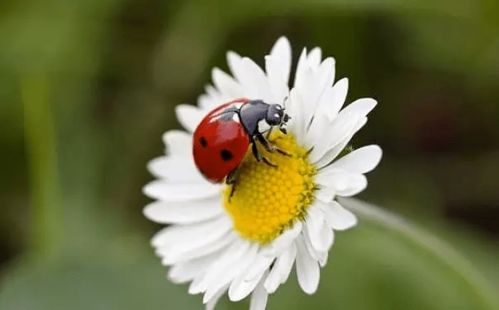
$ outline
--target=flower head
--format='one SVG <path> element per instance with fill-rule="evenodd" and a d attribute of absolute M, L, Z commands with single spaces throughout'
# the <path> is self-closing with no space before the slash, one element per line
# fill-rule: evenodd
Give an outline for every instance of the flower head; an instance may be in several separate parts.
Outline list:
<path fill-rule="evenodd" d="M 209 309 L 213 308 L 220 296 L 227 292 L 231 301 L 239 301 L 251 294 L 251 309 L 264 309 L 269 295 L 287 280 L 294 264 L 299 284 L 305 293 L 312 294 L 318 288 L 321 267 L 325 266 L 329 250 L 334 240 L 334 232 L 350 228 L 357 224 L 356 216 L 335 201 L 337 197 L 356 195 L 368 185 L 364 174 L 375 168 L 381 157 L 381 149 L 373 144 L 349 152 L 345 150 L 351 138 L 367 121 L 366 115 L 375 107 L 376 101 L 370 98 L 358 99 L 343 108 L 347 94 L 348 80 L 344 78 L 335 83 L 335 60 L 331 58 L 321 59 L 321 49 L 303 50 L 298 62 L 292 89 L 288 86 L 291 70 L 291 48 L 287 38 L 280 38 L 265 59 L 265 71 L 248 58 L 229 52 L 227 56 L 232 77 L 217 68 L 213 69 L 213 82 L 199 98 L 197 106 L 181 105 L 177 107 L 177 117 L 187 131 L 167 131 L 163 136 L 167 149 L 166 155 L 150 161 L 149 170 L 158 178 L 144 187 L 145 194 L 156 200 L 144 208 L 144 213 L 150 220 L 169 225 L 154 236 L 152 242 L 163 264 L 170 267 L 168 274 L 171 281 L 178 283 L 190 282 L 189 294 L 204 293 L 203 301 Z M 237 169 L 237 189 L 230 185 L 209 183 L 197 170 L 192 157 L 192 133 L 205 115 L 219 105 L 239 97 L 263 100 L 270 103 L 282 103 L 290 117 L 287 134 L 272 130 L 268 136 L 269 141 L 288 155 L 259 148 L 265 157 L 278 167 L 273 167 L 255 159 L 249 151 Z"/>

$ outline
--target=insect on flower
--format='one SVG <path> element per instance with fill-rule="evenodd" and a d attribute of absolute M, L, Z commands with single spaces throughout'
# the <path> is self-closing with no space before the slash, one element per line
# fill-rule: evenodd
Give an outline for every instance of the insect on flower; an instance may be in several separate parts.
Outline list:
<path fill-rule="evenodd" d="M 216 108 L 207 114 L 195 130 L 193 140 L 193 152 L 195 164 L 201 173 L 211 182 L 218 183 L 225 179 L 228 184 L 234 184 L 237 168 L 245 156 L 250 145 L 254 156 L 258 161 L 262 161 L 270 166 L 277 167 L 271 162 L 258 150 L 257 141 L 269 152 L 276 151 L 284 155 L 288 154 L 274 145 L 266 138 L 265 133 L 269 134 L 276 125 L 282 133 L 286 134 L 286 124 L 290 118 L 285 112 L 283 107 L 278 104 L 269 104 L 261 100 L 252 100 L 245 98 L 238 98 Z"/>
<path fill-rule="evenodd" d="M 207 310 L 213 310 L 220 298 L 226 294 L 234 302 L 249 297 L 251 310 L 264 310 L 269 296 L 288 280 L 294 267 L 298 284 L 305 293 L 312 294 L 319 288 L 320 269 L 326 265 L 331 248 L 339 232 L 357 225 L 357 216 L 341 205 L 339 197 L 350 197 L 364 190 L 368 184 L 365 174 L 376 168 L 383 153 L 378 145 L 369 145 L 345 152 L 352 138 L 367 122 L 367 115 L 377 105 L 373 98 L 361 98 L 347 104 L 348 81 L 345 77 L 335 82 L 335 60 L 331 57 L 322 58 L 321 48 L 303 49 L 293 73 L 291 44 L 282 36 L 265 58 L 265 69 L 261 68 L 252 60 L 232 52 L 226 54 L 231 75 L 217 69 L 213 69 L 213 82 L 198 99 L 197 105 L 179 105 L 176 109 L 178 120 L 186 130 L 171 130 L 165 133 L 166 154 L 151 161 L 147 166 L 156 178 L 144 187 L 145 194 L 154 199 L 144 210 L 145 217 L 167 226 L 154 235 L 151 242 L 163 265 L 168 266 L 168 278 L 175 283 L 189 283 L 188 293 L 202 295 Z"/>

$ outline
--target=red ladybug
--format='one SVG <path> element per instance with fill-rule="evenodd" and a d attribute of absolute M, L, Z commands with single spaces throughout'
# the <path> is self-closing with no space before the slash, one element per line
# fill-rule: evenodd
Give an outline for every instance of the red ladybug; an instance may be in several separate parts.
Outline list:
<path fill-rule="evenodd" d="M 266 130 L 278 125 L 281 132 L 286 133 L 285 125 L 290 118 L 279 104 L 268 104 L 261 100 L 252 100 L 245 98 L 238 98 L 217 107 L 206 115 L 195 130 L 193 137 L 193 152 L 195 164 L 201 173 L 211 182 L 218 183 L 225 179 L 227 183 L 233 183 L 235 171 L 245 156 L 249 146 L 251 143 L 253 154 L 257 160 L 273 166 L 257 149 L 255 141 L 259 142 L 269 151 L 277 151 L 284 153 L 271 144 L 262 133 Z"/>

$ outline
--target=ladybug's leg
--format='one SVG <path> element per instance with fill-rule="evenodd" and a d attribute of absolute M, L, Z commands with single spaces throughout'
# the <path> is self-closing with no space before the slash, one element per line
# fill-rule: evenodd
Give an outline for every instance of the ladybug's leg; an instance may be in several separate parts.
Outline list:
<path fill-rule="evenodd" d="M 272 152 L 276 151 L 276 147 L 269 142 L 261 133 L 258 133 L 255 135 L 258 140 L 264 147 L 268 152 Z"/>
<path fill-rule="evenodd" d="M 262 156 L 262 161 L 268 165 L 274 168 L 275 168 L 279 167 L 275 164 L 269 161 L 266 157 Z"/>
<path fill-rule="evenodd" d="M 282 155 L 291 156 L 290 154 L 272 144 L 267 138 L 265 138 L 263 134 L 259 133 L 258 133 L 255 135 L 258 140 L 265 148 L 268 152 L 272 152 L 276 151 Z"/>
<path fill-rule="evenodd" d="M 256 161 L 260 161 L 262 160 L 262 156 L 258 150 L 256 144 L 254 140 L 251 141 L 252 146 L 252 150 L 253 156 L 258 160 Z"/>
<path fill-rule="evenodd" d="M 226 184 L 228 185 L 232 185 L 231 190 L 229 197 L 229 203 L 235 191 L 237 182 L 237 168 L 236 168 L 229 173 L 226 178 Z"/>
<path fill-rule="evenodd" d="M 257 161 L 262 161 L 268 165 L 276 168 L 278 166 L 272 163 L 265 157 L 259 152 L 255 141 L 252 139 L 251 143 L 252 145 L 252 152 Z"/>
<path fill-rule="evenodd" d="M 231 185 L 236 183 L 237 179 L 237 169 L 235 169 L 230 172 L 229 173 L 226 178 L 226 184 Z"/>

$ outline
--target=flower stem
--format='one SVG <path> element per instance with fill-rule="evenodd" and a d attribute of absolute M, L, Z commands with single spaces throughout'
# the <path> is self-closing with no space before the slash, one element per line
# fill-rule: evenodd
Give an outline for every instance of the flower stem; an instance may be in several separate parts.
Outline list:
<path fill-rule="evenodd" d="M 471 263 L 449 244 L 433 235 L 410 223 L 398 216 L 374 205 L 356 199 L 344 198 L 340 200 L 341 204 L 358 215 L 381 226 L 400 234 L 408 241 L 430 254 L 448 269 L 457 275 L 463 282 L 476 296 L 481 303 L 484 309 L 499 309 L 499 304 L 494 290 L 488 282 Z"/>

